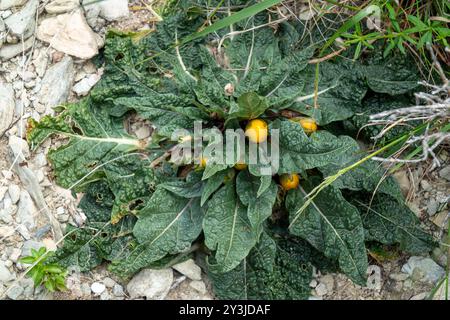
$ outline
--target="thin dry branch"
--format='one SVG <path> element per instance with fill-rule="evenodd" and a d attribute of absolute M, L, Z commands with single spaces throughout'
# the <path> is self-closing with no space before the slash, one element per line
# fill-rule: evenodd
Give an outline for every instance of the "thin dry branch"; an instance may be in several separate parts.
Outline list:
<path fill-rule="evenodd" d="M 415 106 L 385 111 L 370 116 L 368 126 L 383 124 L 385 127 L 380 133 L 371 138 L 375 140 L 379 139 L 395 126 L 408 124 L 408 122 L 421 120 L 426 121 L 428 125 L 424 133 L 420 135 L 412 137 L 405 142 L 404 148 L 420 143 L 422 147 L 422 155 L 414 159 L 399 159 L 398 155 L 387 158 L 373 157 L 373 160 L 394 163 L 417 163 L 428 160 L 430 157 L 433 161 L 433 168 L 441 166 L 440 162 L 435 153 L 436 148 L 442 144 L 450 140 L 450 133 L 437 131 L 430 133 L 430 124 L 437 121 L 444 124 L 449 122 L 450 118 L 450 87 L 449 82 L 431 46 L 427 46 L 434 64 L 443 84 L 439 86 L 424 82 L 418 82 L 430 91 L 428 92 L 420 92 L 415 94 L 417 105 Z"/>

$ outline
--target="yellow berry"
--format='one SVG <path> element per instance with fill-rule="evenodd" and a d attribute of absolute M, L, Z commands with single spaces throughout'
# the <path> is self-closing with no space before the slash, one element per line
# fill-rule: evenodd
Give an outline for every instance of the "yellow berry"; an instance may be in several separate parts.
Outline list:
<path fill-rule="evenodd" d="M 316 122 L 314 119 L 310 118 L 299 118 L 298 121 L 302 127 L 304 129 L 305 133 L 310 134 L 316 131 L 317 131 L 318 127 Z"/>
<path fill-rule="evenodd" d="M 298 175 L 294 173 L 295 174 L 285 174 L 281 175 L 280 180 L 281 185 L 283 189 L 287 191 L 293 189 L 297 188 L 299 184 L 299 177 Z"/>
<path fill-rule="evenodd" d="M 188 136 L 184 136 L 179 139 L 179 142 L 182 143 L 188 142 L 192 140 L 192 136 L 190 135 L 186 135 Z"/>
<path fill-rule="evenodd" d="M 207 164 L 207 160 L 209 160 L 205 157 L 201 157 L 200 160 L 200 166 L 201 168 L 205 168 Z"/>
<path fill-rule="evenodd" d="M 249 138 L 249 140 L 255 143 L 259 143 L 263 142 L 267 139 L 268 135 L 268 128 L 267 123 L 263 120 L 259 119 L 250 120 L 246 127 L 245 131 L 245 135 Z"/>
<path fill-rule="evenodd" d="M 247 168 L 247 164 L 246 164 L 242 162 L 239 162 L 235 164 L 234 167 L 235 169 L 239 171 L 244 170 Z"/>

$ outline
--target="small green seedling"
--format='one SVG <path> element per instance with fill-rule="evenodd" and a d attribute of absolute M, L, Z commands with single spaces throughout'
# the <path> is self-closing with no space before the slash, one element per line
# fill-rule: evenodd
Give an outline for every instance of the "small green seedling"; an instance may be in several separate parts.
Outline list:
<path fill-rule="evenodd" d="M 48 264 L 48 260 L 52 253 L 47 251 L 46 247 L 41 247 L 39 250 L 31 249 L 31 255 L 21 258 L 20 262 L 24 264 L 28 264 L 32 266 L 27 272 L 26 275 L 32 278 L 34 282 L 34 286 L 37 287 L 43 285 L 47 290 L 51 292 L 58 291 L 63 291 L 67 290 L 65 283 L 65 281 L 67 274 L 67 270 L 57 264 L 49 263 Z"/>

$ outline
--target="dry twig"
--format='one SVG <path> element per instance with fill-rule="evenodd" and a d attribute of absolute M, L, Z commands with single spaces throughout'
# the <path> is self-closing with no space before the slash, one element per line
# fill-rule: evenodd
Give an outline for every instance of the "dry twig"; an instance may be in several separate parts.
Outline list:
<path fill-rule="evenodd" d="M 435 149 L 446 141 L 450 141 L 450 133 L 430 130 L 430 124 L 435 121 L 439 121 L 443 123 L 448 123 L 450 118 L 450 87 L 449 82 L 431 46 L 427 46 L 437 71 L 442 81 L 442 85 L 438 86 L 425 82 L 419 82 L 430 92 L 420 92 L 415 94 L 417 103 L 415 106 L 390 110 L 375 114 L 370 116 L 370 120 L 368 125 L 377 125 L 384 124 L 385 128 L 376 136 L 372 139 L 378 139 L 385 135 L 390 129 L 398 125 L 403 125 L 409 122 L 419 120 L 426 121 L 428 125 L 424 133 L 420 135 L 412 137 L 405 142 L 406 147 L 411 146 L 417 143 L 421 143 L 422 149 L 422 155 L 414 159 L 401 159 L 392 157 L 388 158 L 373 157 L 373 160 L 395 163 L 416 163 L 424 161 L 431 157 L 433 160 L 433 168 L 441 166 L 439 159 L 435 156 Z"/>

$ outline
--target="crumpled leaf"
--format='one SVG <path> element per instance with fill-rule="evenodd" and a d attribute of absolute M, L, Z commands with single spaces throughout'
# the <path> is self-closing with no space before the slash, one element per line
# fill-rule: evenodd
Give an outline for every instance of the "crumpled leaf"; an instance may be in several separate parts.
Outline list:
<path fill-rule="evenodd" d="M 302 113 L 311 117 L 320 125 L 325 125 L 335 121 L 345 120 L 351 117 L 360 105 L 363 98 L 366 93 L 367 89 L 363 82 L 363 73 L 359 71 L 358 63 L 349 61 L 339 60 L 335 62 L 328 61 L 320 63 L 319 72 L 319 84 L 317 100 L 317 109 L 314 104 L 315 65 L 311 65 L 303 72 L 305 79 L 305 87 L 299 94 L 295 102 L 288 108 Z"/>
<path fill-rule="evenodd" d="M 89 185 L 86 192 L 79 205 L 87 217 L 87 224 L 80 229 L 69 224 L 66 230 L 66 236 L 62 247 L 58 249 L 52 257 L 52 261 L 67 267 L 76 267 L 82 272 L 88 271 L 102 263 L 103 259 L 111 261 L 118 253 L 129 249 L 135 240 L 132 236 L 132 229 L 135 219 L 132 217 L 127 217 L 119 223 L 115 225 L 110 225 L 110 217 L 114 197 L 105 182 L 98 182 Z"/>
<path fill-rule="evenodd" d="M 333 182 L 334 186 L 340 189 L 348 189 L 356 191 L 363 190 L 370 192 L 374 192 L 374 191 L 390 195 L 399 201 L 400 203 L 404 201 L 402 193 L 398 184 L 392 177 L 386 176 L 381 166 L 372 160 L 368 160 L 342 175 L 338 179 Z M 351 165 L 360 160 L 362 155 L 356 155 L 353 157 L 349 157 L 347 162 L 341 164 L 331 163 L 318 169 L 327 177 L 336 174 L 339 170 Z"/>
<path fill-rule="evenodd" d="M 157 188 L 150 200 L 140 212 L 138 216 L 138 220 L 134 226 L 133 233 L 138 242 L 135 248 L 117 258 L 117 260 L 113 261 L 110 270 L 124 277 L 130 276 L 141 269 L 169 254 L 174 254 L 189 250 L 193 241 L 198 237 L 201 231 L 201 224 L 203 217 L 203 212 L 200 207 L 199 198 L 184 198 L 177 196 L 163 188 Z"/>
<path fill-rule="evenodd" d="M 268 107 L 268 105 L 265 99 L 254 92 L 248 92 L 243 94 L 237 99 L 236 110 L 232 109 L 231 108 L 230 113 L 226 120 L 228 120 L 236 118 L 241 119 L 255 119 L 266 111 Z"/>
<path fill-rule="evenodd" d="M 111 213 L 111 222 L 114 224 L 127 215 L 136 215 L 142 207 L 144 203 L 148 201 L 157 185 L 172 179 L 173 173 L 163 171 L 159 169 L 155 170 L 149 168 L 147 162 L 141 161 L 131 158 L 123 158 L 106 167 L 105 174 L 108 185 L 115 197 L 113 207 Z"/>
<path fill-rule="evenodd" d="M 416 216 L 407 206 L 390 196 L 385 195 L 376 195 L 371 202 L 366 204 L 362 199 L 353 198 L 353 203 L 360 208 L 363 224 L 366 231 L 366 240 L 371 241 L 376 241 L 388 245 L 399 244 L 401 250 L 405 251 L 411 254 L 421 254 L 429 252 L 435 246 L 435 242 L 431 236 L 421 228 L 419 219 Z"/>
<path fill-rule="evenodd" d="M 203 229 L 205 236 L 205 244 L 211 250 L 215 251 L 215 260 L 217 264 L 216 268 L 222 272 L 226 272 L 231 270 L 237 266 L 248 254 L 257 241 L 257 236 L 250 223 L 247 216 L 247 209 L 241 202 L 237 196 L 234 183 L 230 181 L 218 191 L 213 196 L 208 202 L 208 206 L 203 223 Z"/>
<path fill-rule="evenodd" d="M 337 188 L 330 186 L 320 192 L 310 205 L 300 216 L 297 212 L 305 202 L 305 197 L 315 186 L 311 180 L 318 183 L 318 179 L 311 178 L 306 181 L 297 189 L 289 191 L 286 200 L 286 207 L 289 212 L 289 216 L 290 224 L 289 229 L 291 233 L 305 239 L 326 256 L 338 260 L 340 269 L 352 279 L 356 284 L 365 285 L 366 273 L 368 265 L 366 251 L 364 241 L 364 230 L 360 215 L 356 207 L 347 202 Z"/>
<path fill-rule="evenodd" d="M 391 95 L 398 95 L 403 94 L 415 89 L 419 86 L 419 82 L 420 78 L 415 67 L 415 61 L 404 56 L 389 55 L 387 58 L 383 58 L 380 50 L 380 54 L 377 54 L 372 57 L 363 68 L 368 86 L 374 91 L 380 93 L 385 93 Z"/>
<path fill-rule="evenodd" d="M 97 180 L 107 165 L 117 159 L 129 156 L 139 159 L 136 154 L 146 147 L 147 141 L 140 140 L 126 133 L 123 127 L 122 121 L 109 117 L 106 112 L 92 105 L 90 99 L 86 99 L 78 104 L 67 105 L 62 113 L 56 117 L 46 116 L 39 123 L 31 119 L 29 124 L 30 128 L 27 135 L 27 139 L 34 149 L 52 135 L 58 135 L 69 139 L 67 143 L 60 147 L 49 152 L 48 157 L 54 171 L 57 183 L 61 186 L 79 191 L 90 181 Z"/>
<path fill-rule="evenodd" d="M 201 205 L 202 207 L 209 198 L 224 182 L 225 178 L 229 173 L 227 170 L 222 170 L 224 171 L 220 171 L 212 176 L 207 180 L 202 193 L 201 198 Z"/>
<path fill-rule="evenodd" d="M 332 163 L 341 163 L 359 149 L 354 140 L 347 136 L 343 136 L 337 137 L 326 131 L 318 131 L 314 133 L 309 137 L 305 134 L 302 128 L 299 124 L 292 121 L 284 120 L 276 120 L 271 125 L 271 129 L 279 129 L 280 139 L 279 143 L 280 153 L 280 167 L 278 173 L 292 173 L 323 166 Z"/>
<path fill-rule="evenodd" d="M 192 171 L 186 176 L 185 182 L 184 179 L 179 179 L 162 183 L 158 185 L 159 188 L 163 188 L 173 193 L 178 196 L 190 199 L 190 198 L 194 198 L 202 196 L 203 191 L 204 183 L 201 178 L 202 178 L 202 174 L 199 172 Z"/>
<path fill-rule="evenodd" d="M 247 208 L 247 213 L 249 221 L 252 226 L 258 235 L 262 228 L 262 224 L 267 218 L 271 216 L 273 207 L 275 202 L 278 190 L 277 185 L 272 182 L 268 188 L 258 197 L 258 192 L 261 186 L 261 178 L 259 177 L 253 176 L 246 170 L 239 173 L 236 180 L 236 191 L 241 201 Z"/>
<path fill-rule="evenodd" d="M 226 273 L 219 273 L 214 270 L 209 270 L 208 274 L 213 284 L 214 292 L 220 299 L 235 300 L 252 300 L 307 299 L 310 294 L 310 289 L 309 284 L 312 279 L 311 249 L 306 242 L 296 242 L 288 240 L 281 240 L 275 241 L 264 232 L 259 242 L 252 250 L 246 259 L 234 269 Z"/>

